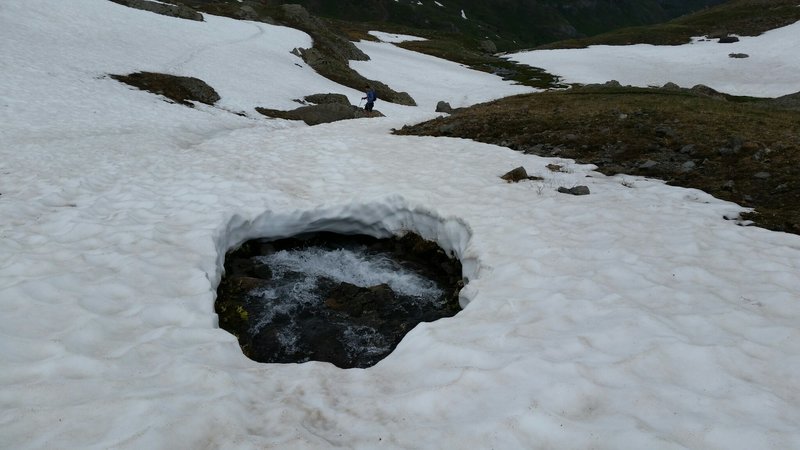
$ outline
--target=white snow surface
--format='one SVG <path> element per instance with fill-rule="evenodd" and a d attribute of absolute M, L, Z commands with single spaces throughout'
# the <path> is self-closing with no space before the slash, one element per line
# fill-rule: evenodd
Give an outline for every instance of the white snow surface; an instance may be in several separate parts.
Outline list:
<path fill-rule="evenodd" d="M 521 90 L 497 79 L 378 43 L 360 44 L 374 59 L 358 69 L 372 70 L 391 86 L 406 86 L 423 107 L 377 106 L 389 116 L 314 126 L 230 114 L 257 106 L 292 107 L 291 99 L 317 92 L 343 92 L 356 99 L 361 95 L 317 76 L 288 50 L 311 43 L 307 35 L 285 28 L 208 16 L 203 23 L 164 17 L 101 0 L 5 0 L 0 8 L 0 448 L 14 449 L 75 448 L 166 449 L 371 448 L 638 448 L 777 449 L 800 448 L 800 237 L 723 221 L 743 209 L 700 192 L 633 177 L 606 177 L 572 161 L 541 158 L 467 140 L 390 135 L 390 129 L 435 116 L 427 106 L 470 85 L 485 87 L 457 98 L 468 103 Z M 413 229 L 461 258 L 469 283 L 460 296 L 465 309 L 455 317 L 416 326 L 391 355 L 372 368 L 343 370 L 326 363 L 259 364 L 244 357 L 234 337 L 218 327 L 214 301 L 225 251 L 251 237 L 280 237 L 315 229 L 383 235 Z M 222 95 L 219 107 L 184 107 L 105 78 L 104 74 L 149 70 L 200 77 Z M 507 184 L 497 177 L 520 164 L 544 181 Z M 589 185 L 590 196 L 577 197 L 556 193 L 557 186 Z M 569 171 L 552 173 L 545 165 L 562 162 Z M 788 78 L 793 64 L 772 68 Z"/>
<path fill-rule="evenodd" d="M 532 66 L 541 68 L 562 78 L 563 82 L 589 84 L 616 80 L 624 85 L 643 86 L 660 86 L 670 81 L 684 87 L 691 87 L 697 84 L 704 84 L 716 90 L 730 94 L 763 97 L 778 97 L 800 91 L 800 58 L 797 53 L 800 46 L 800 21 L 791 25 L 770 31 L 754 37 L 740 36 L 738 42 L 727 44 L 719 44 L 716 39 L 693 38 L 691 43 L 677 46 L 657 46 L 642 44 L 627 46 L 615 46 L 601 45 L 580 49 L 539 50 L 509 54 L 510 59 Z M 731 58 L 730 53 L 746 53 L 748 58 Z"/>
<path fill-rule="evenodd" d="M 420 108 L 425 111 L 435 111 L 437 101 L 447 101 L 453 107 L 461 107 L 496 99 L 500 97 L 532 92 L 532 88 L 498 81 L 498 77 L 492 74 L 470 70 L 460 64 L 404 49 L 391 43 L 381 42 L 359 41 L 356 46 L 371 57 L 369 61 L 350 61 L 350 66 L 357 71 L 370 79 L 391 80 L 390 86 L 395 90 L 408 92 L 415 100 Z M 382 111 L 388 104 L 379 100 L 378 107 Z"/>
<path fill-rule="evenodd" d="M 421 37 L 410 35 L 390 33 L 374 30 L 367 33 L 377 38 L 382 42 L 394 43 L 398 43 L 410 41 L 423 41 L 428 40 Z"/>

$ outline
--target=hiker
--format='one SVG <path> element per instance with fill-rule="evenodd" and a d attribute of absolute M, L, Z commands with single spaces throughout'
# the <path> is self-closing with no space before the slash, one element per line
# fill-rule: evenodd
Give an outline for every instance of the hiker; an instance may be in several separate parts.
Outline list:
<path fill-rule="evenodd" d="M 373 110 L 374 104 L 377 98 L 375 91 L 369 85 L 365 86 L 366 92 L 366 96 L 362 98 L 362 100 L 366 99 L 367 101 L 364 107 L 365 111 L 371 112 Z"/>

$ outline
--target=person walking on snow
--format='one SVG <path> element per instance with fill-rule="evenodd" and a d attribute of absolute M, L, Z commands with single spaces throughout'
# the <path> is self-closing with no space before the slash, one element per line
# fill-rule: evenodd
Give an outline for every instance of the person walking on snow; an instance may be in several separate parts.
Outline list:
<path fill-rule="evenodd" d="M 364 107 L 365 111 L 371 112 L 373 110 L 374 104 L 377 98 L 375 91 L 368 85 L 365 87 L 366 91 L 366 96 L 362 98 L 362 100 L 366 99 L 367 101 Z"/>

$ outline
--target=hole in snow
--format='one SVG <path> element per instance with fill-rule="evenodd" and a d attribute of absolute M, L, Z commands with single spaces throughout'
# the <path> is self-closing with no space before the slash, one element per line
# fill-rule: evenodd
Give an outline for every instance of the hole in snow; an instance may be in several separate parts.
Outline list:
<path fill-rule="evenodd" d="M 244 353 L 255 361 L 273 363 L 297 363 L 312 360 L 329 362 L 343 368 L 372 366 L 390 353 L 408 331 L 421 322 L 429 322 L 454 315 L 460 310 L 458 295 L 462 286 L 460 261 L 450 257 L 437 245 L 412 233 L 399 237 L 379 239 L 363 235 L 350 236 L 324 232 L 281 240 L 257 239 L 248 241 L 226 256 L 225 269 L 226 275 L 219 286 L 216 307 L 222 327 L 237 336 Z"/>
<path fill-rule="evenodd" d="M 466 226 L 459 221 L 438 219 L 434 215 L 373 205 L 352 211 L 355 215 L 346 219 L 330 219 L 325 212 L 303 214 L 310 221 L 295 227 L 297 234 L 286 233 L 294 219 L 266 214 L 253 222 L 239 223 L 234 219 L 228 229 L 227 239 L 240 245 L 220 245 L 220 249 L 235 248 L 225 254 L 224 276 L 218 286 L 215 306 L 221 327 L 237 337 L 244 354 L 255 361 L 273 363 L 329 362 L 341 368 L 370 367 L 388 355 L 416 324 L 454 315 L 460 310 L 459 296 L 465 277 L 473 278 L 477 265 L 474 259 L 463 259 L 465 266 L 453 255 L 463 255 L 469 236 Z M 439 244 L 407 231 L 412 224 L 422 235 L 434 237 Z M 258 231 L 269 237 L 247 239 Z M 376 209 L 387 214 L 375 220 Z M 461 296 L 461 304 L 469 301 Z"/>

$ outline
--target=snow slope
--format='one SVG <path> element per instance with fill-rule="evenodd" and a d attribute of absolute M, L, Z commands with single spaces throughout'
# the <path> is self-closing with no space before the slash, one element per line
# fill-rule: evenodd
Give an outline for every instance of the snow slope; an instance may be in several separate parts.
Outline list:
<path fill-rule="evenodd" d="M 740 226 L 724 218 L 742 209 L 699 192 L 632 177 L 606 177 L 584 166 L 459 139 L 392 136 L 389 128 L 433 116 L 431 109 L 378 104 L 390 116 L 308 127 L 289 122 L 230 114 L 258 106 L 289 107 L 297 96 L 330 91 L 361 95 L 316 76 L 287 50 L 308 44 L 308 36 L 289 29 L 207 16 L 204 24 L 162 17 L 100 0 L 7 0 L 0 8 L 0 301 L 0 448 L 244 449 L 283 448 L 800 448 L 800 401 L 796 374 L 800 369 L 800 237 Z M 390 357 L 370 369 L 342 370 L 325 363 L 286 365 L 254 363 L 243 356 L 234 337 L 218 328 L 213 304 L 225 250 L 253 236 L 280 236 L 320 229 L 383 235 L 413 228 L 461 257 L 469 283 L 461 294 L 465 309 L 455 317 L 415 327 Z M 424 106 L 473 83 L 485 89 L 464 102 L 516 90 L 505 82 L 426 58 L 413 59 L 379 43 L 366 46 L 378 73 L 395 54 L 423 74 L 412 87 Z M 106 72 L 165 71 L 202 78 L 222 93 L 221 107 L 186 108 L 104 78 Z M 497 176 L 520 164 L 544 181 L 506 185 Z M 589 185 L 592 195 L 577 198 L 555 192 L 557 186 Z M 388 85 L 401 86 L 406 75 L 401 69 L 382 72 Z M 439 81 L 457 70 L 461 81 L 450 89 Z M 565 163 L 567 173 L 551 173 L 546 164 Z"/>
<path fill-rule="evenodd" d="M 563 82 L 589 84 L 617 80 L 624 85 L 645 86 L 660 86 L 668 82 L 673 82 L 683 87 L 691 87 L 697 84 L 705 84 L 721 92 L 736 95 L 763 97 L 778 97 L 800 91 L 800 61 L 797 50 L 800 46 L 800 22 L 770 31 L 755 37 L 742 36 L 738 42 L 723 45 L 714 40 L 696 38 L 689 44 L 677 46 L 655 46 L 643 44 L 628 46 L 593 46 L 583 49 L 545 50 L 522 52 L 509 55 L 512 60 L 543 69 L 548 72 L 561 77 Z M 731 58 L 730 53 L 745 53 L 748 58 Z"/>

